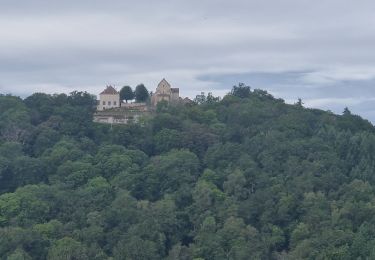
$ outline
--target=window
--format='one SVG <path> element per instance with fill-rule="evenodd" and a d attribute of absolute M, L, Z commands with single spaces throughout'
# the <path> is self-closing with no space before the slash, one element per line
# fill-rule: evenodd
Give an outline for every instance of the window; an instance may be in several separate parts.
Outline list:
<path fill-rule="evenodd" d="M 108 101 L 108 106 L 111 106 L 111 101 Z"/>
<path fill-rule="evenodd" d="M 114 106 L 118 105 L 117 104 L 116 100 L 115 102 L 114 100 Z"/>
<path fill-rule="evenodd" d="M 106 105 L 106 103 L 107 102 L 103 101 L 103 105 Z"/>

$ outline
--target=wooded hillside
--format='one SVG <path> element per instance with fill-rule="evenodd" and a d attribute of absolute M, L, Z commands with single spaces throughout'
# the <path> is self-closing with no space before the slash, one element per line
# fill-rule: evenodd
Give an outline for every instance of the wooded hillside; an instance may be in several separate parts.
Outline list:
<path fill-rule="evenodd" d="M 156 116 L 140 124 L 110 126 L 91 122 L 96 100 L 91 94 L 79 92 L 57 95 L 35 94 L 23 100 L 13 96 L 0 96 L 0 259 L 137 259 L 340 259 L 375 259 L 375 129 L 372 124 L 347 110 L 343 115 L 303 107 L 301 102 L 289 105 L 261 90 L 252 90 L 240 84 L 221 100 L 210 95 L 197 98 L 194 104 L 175 106 L 159 105 Z"/>

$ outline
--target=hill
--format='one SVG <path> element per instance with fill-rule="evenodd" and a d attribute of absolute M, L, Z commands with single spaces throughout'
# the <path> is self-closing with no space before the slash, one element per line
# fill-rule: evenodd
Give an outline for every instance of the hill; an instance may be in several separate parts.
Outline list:
<path fill-rule="evenodd" d="M 154 117 L 140 124 L 110 126 L 92 122 L 96 98 L 85 92 L 55 95 L 37 93 L 23 100 L 13 96 L 0 96 L 0 259 L 254 259 L 375 259 L 375 129 L 372 124 L 347 110 L 341 115 L 315 109 L 305 109 L 300 102 L 289 105 L 261 90 L 253 90 L 240 84 L 221 100 L 211 95 L 198 97 L 194 104 L 171 106 L 160 105 Z"/>

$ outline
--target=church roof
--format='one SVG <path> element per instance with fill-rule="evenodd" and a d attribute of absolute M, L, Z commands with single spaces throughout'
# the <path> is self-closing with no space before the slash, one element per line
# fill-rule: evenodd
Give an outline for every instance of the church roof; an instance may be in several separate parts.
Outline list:
<path fill-rule="evenodd" d="M 168 81 L 167 82 L 165 78 L 163 78 L 158 85 L 159 86 L 163 84 L 163 83 L 169 86 L 170 87 L 171 86 Z"/>
<path fill-rule="evenodd" d="M 110 94 L 115 95 L 120 93 L 115 89 L 115 88 L 111 86 L 107 86 L 105 90 L 99 94 Z"/>

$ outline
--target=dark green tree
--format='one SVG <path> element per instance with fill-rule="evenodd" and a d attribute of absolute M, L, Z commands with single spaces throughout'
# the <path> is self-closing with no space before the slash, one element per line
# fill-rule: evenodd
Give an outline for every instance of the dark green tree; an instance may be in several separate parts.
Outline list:
<path fill-rule="evenodd" d="M 124 86 L 120 91 L 120 98 L 121 100 L 125 100 L 127 104 L 128 100 L 133 100 L 134 98 L 134 93 L 131 87 L 129 86 Z"/>
<path fill-rule="evenodd" d="M 147 101 L 149 97 L 149 93 L 147 89 L 144 85 L 145 84 L 140 84 L 136 86 L 135 93 L 135 98 L 137 102 L 145 102 Z"/>
<path fill-rule="evenodd" d="M 56 242 L 50 249 L 48 253 L 47 259 L 50 260 L 55 260 L 76 259 L 89 259 L 87 255 L 87 249 L 79 242 L 69 237 L 64 237 L 64 238 L 57 241 Z"/>
<path fill-rule="evenodd" d="M 139 124 L 123 125 L 111 125 L 92 123 L 96 100 L 89 93 L 76 91 L 69 94 L 50 95 L 39 93 L 25 99 L 0 94 L 0 259 L 181 259 L 375 259 L 375 129 L 372 123 L 346 111 L 343 116 L 316 109 L 305 109 L 301 100 L 296 105 L 289 105 L 262 90 L 252 90 L 244 84 L 240 84 L 221 100 L 209 94 L 188 105 L 164 106 Z"/>
<path fill-rule="evenodd" d="M 237 86 L 233 86 L 231 92 L 232 95 L 241 98 L 246 98 L 250 97 L 251 93 L 250 86 L 248 86 L 243 83 L 239 83 Z"/>
<path fill-rule="evenodd" d="M 298 98 L 297 102 L 295 104 L 296 106 L 301 107 L 302 107 L 304 103 L 303 102 L 301 98 Z"/>
<path fill-rule="evenodd" d="M 351 112 L 348 107 L 345 107 L 343 113 L 343 115 L 351 115 Z"/>

